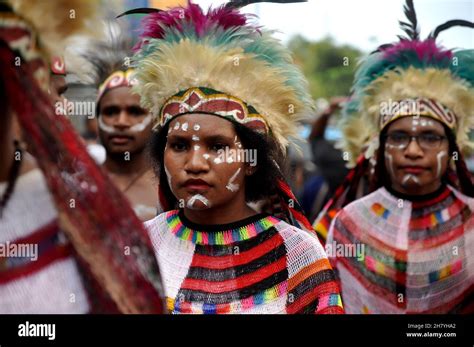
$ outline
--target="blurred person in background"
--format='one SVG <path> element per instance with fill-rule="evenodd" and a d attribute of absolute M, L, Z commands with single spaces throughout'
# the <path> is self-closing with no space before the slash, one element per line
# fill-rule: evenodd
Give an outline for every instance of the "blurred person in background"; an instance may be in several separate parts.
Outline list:
<path fill-rule="evenodd" d="M 124 32 L 118 24 L 111 22 L 106 22 L 106 39 L 88 41 L 82 56 L 92 65 L 91 75 L 98 89 L 96 110 L 99 138 L 106 151 L 106 158 L 103 166 L 116 186 L 126 195 L 138 217 L 144 221 L 155 217 L 160 209 L 158 199 L 158 185 L 155 179 L 146 148 L 151 135 L 152 127 L 152 115 L 140 105 L 140 97 L 131 91 L 135 81 L 133 77 L 134 69 L 130 67 L 130 56 L 132 52 L 131 40 Z"/>
<path fill-rule="evenodd" d="M 54 104 L 59 101 L 64 85 L 51 76 L 49 65 L 50 57 L 63 52 L 66 38 L 83 31 L 99 11 L 95 1 L 37 1 L 12 0 L 0 2 L 0 61 L 2 68 L 0 79 L 0 187 L 0 313 L 22 314 L 35 313 L 87 313 L 91 312 L 158 313 L 163 312 L 160 276 L 148 236 L 141 223 L 129 207 L 125 199 L 88 155 L 81 141 L 66 117 L 57 113 Z M 17 137 L 21 134 L 28 147 L 29 154 Z M 71 21 L 70 8 L 75 8 L 75 17 Z M 44 13 L 54 19 L 44 18 Z"/>

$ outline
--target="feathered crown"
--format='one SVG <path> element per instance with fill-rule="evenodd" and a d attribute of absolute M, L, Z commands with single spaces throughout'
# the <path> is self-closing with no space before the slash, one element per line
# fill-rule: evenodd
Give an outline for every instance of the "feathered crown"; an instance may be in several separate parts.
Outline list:
<path fill-rule="evenodd" d="M 18 53 L 24 62 L 27 62 L 36 80 L 43 89 L 47 89 L 50 71 L 47 66 L 52 58 L 57 55 L 62 55 L 68 39 L 73 35 L 91 33 L 90 23 L 94 22 L 99 13 L 100 3 L 94 0 L 67 0 L 45 1 L 11 0 L 0 0 L 0 28 L 5 28 L 0 33 L 0 40 L 6 42 L 10 48 Z M 14 31 L 15 35 L 8 34 Z"/>
<path fill-rule="evenodd" d="M 254 2 L 263 1 L 234 1 L 205 13 L 199 6 L 190 2 L 184 7 L 177 7 L 164 11 L 153 9 L 140 9 L 128 11 L 124 14 L 137 13 L 148 13 L 143 22 L 143 33 L 134 58 L 138 83 L 135 88 L 141 96 L 142 106 L 150 110 L 159 120 L 158 126 L 163 125 L 175 116 L 190 112 L 204 112 L 226 117 L 260 131 L 269 131 L 283 148 L 288 144 L 288 138 L 296 134 L 296 121 L 310 111 L 313 102 L 308 92 L 307 83 L 299 69 L 294 65 L 289 51 L 279 41 L 272 37 L 272 32 L 258 27 L 250 22 L 252 16 L 239 13 L 238 8 Z M 275 2 L 302 2 L 300 1 L 271 1 Z"/>
<path fill-rule="evenodd" d="M 474 143 L 467 137 L 474 124 L 474 50 L 446 50 L 436 43 L 437 36 L 444 30 L 456 26 L 474 27 L 474 23 L 462 20 L 451 20 L 439 26 L 424 40 L 420 40 L 416 14 L 412 0 L 407 0 L 404 10 L 408 22 L 399 22 L 407 37 L 398 36 L 399 42 L 381 46 L 361 63 L 356 74 L 351 99 L 346 105 L 341 123 L 344 136 L 341 145 L 342 149 L 350 153 L 349 166 L 353 166 L 358 156 L 366 149 L 366 157 L 371 157 L 378 145 L 378 135 L 384 127 L 396 118 L 415 114 L 435 118 L 453 130 L 459 147 L 464 153 L 474 149 Z"/>
<path fill-rule="evenodd" d="M 91 65 L 90 76 L 94 84 L 98 89 L 98 95 L 97 100 L 100 100 L 106 90 L 123 86 L 132 86 L 134 83 L 133 74 L 133 70 L 131 66 L 131 57 L 133 54 L 133 46 L 131 37 L 125 34 L 125 30 L 116 22 L 108 21 L 104 23 L 104 37 L 100 39 L 89 40 L 85 42 L 85 46 L 80 55 Z"/>

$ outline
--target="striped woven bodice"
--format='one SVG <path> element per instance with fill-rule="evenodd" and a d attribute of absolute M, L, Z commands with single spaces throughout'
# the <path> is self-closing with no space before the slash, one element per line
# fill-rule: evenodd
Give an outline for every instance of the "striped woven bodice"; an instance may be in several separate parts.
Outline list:
<path fill-rule="evenodd" d="M 235 223 L 224 225 L 201 226 L 188 221 L 180 211 L 174 210 L 160 215 L 146 224 L 152 240 L 163 277 L 169 310 L 174 313 L 338 313 L 342 312 L 338 287 L 334 280 L 334 274 L 324 251 L 318 240 L 307 233 L 273 217 L 265 215 L 257 215 Z"/>
<path fill-rule="evenodd" d="M 44 177 L 40 170 L 35 169 L 19 177 L 15 189 L 0 221 L 0 314 L 6 314 L 86 313 L 90 311 L 89 300 L 74 256 L 72 247 L 60 229 L 58 223 L 58 214 L 48 191 Z M 6 189 L 6 183 L 0 183 L 0 193 Z"/>
<path fill-rule="evenodd" d="M 424 198 L 410 201 L 381 188 L 371 194 L 348 205 L 337 215 L 330 228 L 326 249 L 340 280 L 344 306 L 347 313 L 430 313 L 469 312 L 473 311 L 474 265 L 474 200 L 449 187 L 443 187 L 439 191 Z"/>

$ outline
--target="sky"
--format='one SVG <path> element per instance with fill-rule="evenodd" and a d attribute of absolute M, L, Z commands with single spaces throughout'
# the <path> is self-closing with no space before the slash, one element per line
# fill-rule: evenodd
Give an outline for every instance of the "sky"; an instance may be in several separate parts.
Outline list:
<path fill-rule="evenodd" d="M 268 28 L 280 31 L 277 36 L 285 42 L 294 35 L 299 34 L 310 40 L 319 40 L 331 35 L 337 44 L 350 44 L 366 52 L 370 52 L 380 44 L 396 41 L 396 35 L 401 34 L 398 21 L 404 20 L 403 9 L 404 0 L 309 0 L 305 3 L 284 4 L 266 3 L 255 5 L 250 5 L 244 8 L 245 12 L 258 14 L 259 18 L 258 22 Z M 464 19 L 474 22 L 474 0 L 414 0 L 422 39 L 426 37 L 435 27 L 451 19 Z M 457 47 L 474 49 L 474 29 L 464 28 L 452 28 L 440 34 L 438 41 L 448 48 L 453 48 Z M 205 8 L 211 5 L 215 6 L 227 2 L 224 0 L 193 0 Z"/>

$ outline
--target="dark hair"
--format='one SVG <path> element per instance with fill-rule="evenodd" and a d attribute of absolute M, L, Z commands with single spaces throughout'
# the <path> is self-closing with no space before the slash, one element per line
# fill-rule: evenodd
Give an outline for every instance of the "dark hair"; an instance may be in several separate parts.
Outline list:
<path fill-rule="evenodd" d="M 444 124 L 442 124 L 448 141 L 450 158 L 456 152 L 458 159 L 454 161 L 455 165 L 455 172 L 449 167 L 441 179 L 443 183 L 448 183 L 459 189 L 465 194 L 469 196 L 474 196 L 474 191 L 471 179 L 470 174 L 467 170 L 462 154 L 457 145 L 454 132 Z M 386 140 L 386 136 L 388 127 L 386 127 L 381 132 L 379 138 L 379 149 L 377 153 L 374 175 L 372 175 L 371 187 L 371 191 L 375 190 L 380 187 L 390 185 L 390 179 L 387 172 L 386 173 L 384 150 Z"/>
<path fill-rule="evenodd" d="M 263 135 L 249 129 L 243 125 L 232 122 L 232 123 L 244 149 L 255 150 L 257 154 L 257 163 L 256 170 L 251 176 L 247 176 L 245 182 L 245 197 L 247 202 L 256 201 L 271 196 L 275 191 L 277 184 L 277 179 L 283 174 L 281 170 L 284 168 L 284 156 L 274 139 L 270 136 Z M 157 132 L 153 132 L 150 143 L 149 151 L 155 173 L 159 179 L 161 193 L 172 206 L 176 205 L 177 201 L 172 193 L 167 180 L 164 168 L 164 150 L 166 145 L 169 122 L 165 126 L 160 128 Z"/>

